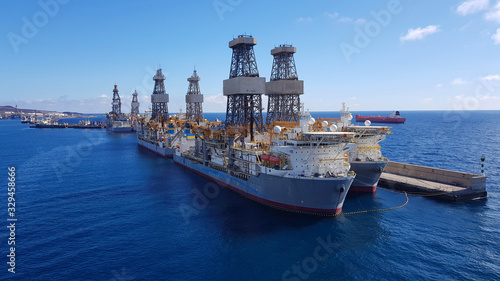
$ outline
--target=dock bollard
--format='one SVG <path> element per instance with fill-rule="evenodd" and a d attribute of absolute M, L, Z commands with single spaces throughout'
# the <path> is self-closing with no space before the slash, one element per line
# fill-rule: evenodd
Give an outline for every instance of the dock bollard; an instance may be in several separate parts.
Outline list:
<path fill-rule="evenodd" d="M 485 176 L 483 175 L 485 175 L 484 173 L 484 169 L 485 155 L 482 155 L 481 160 L 481 175 Z"/>

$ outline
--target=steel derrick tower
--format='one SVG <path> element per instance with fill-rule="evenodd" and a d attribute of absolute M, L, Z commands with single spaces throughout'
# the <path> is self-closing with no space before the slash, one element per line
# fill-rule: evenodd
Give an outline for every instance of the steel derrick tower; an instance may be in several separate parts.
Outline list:
<path fill-rule="evenodd" d="M 165 77 L 162 73 L 162 69 L 160 68 L 156 71 L 156 75 L 152 78 L 155 82 L 154 90 L 151 96 L 152 110 L 152 114 L 151 119 L 157 122 L 165 122 L 169 119 L 168 110 L 169 95 L 165 92 L 165 88 L 164 83 Z"/>
<path fill-rule="evenodd" d="M 203 121 L 203 108 L 202 110 L 203 96 L 200 91 L 199 84 L 200 78 L 197 74 L 196 70 L 194 70 L 193 75 L 186 80 L 189 82 L 188 91 L 186 95 L 186 117 L 188 121 L 196 122 L 198 123 Z"/>
<path fill-rule="evenodd" d="M 131 115 L 138 115 L 139 113 L 139 106 L 138 97 L 137 99 L 138 94 L 136 90 L 135 90 L 132 96 L 133 96 L 131 104 Z"/>
<path fill-rule="evenodd" d="M 121 100 L 118 91 L 117 85 L 115 83 L 113 91 L 112 107 L 112 110 L 113 111 L 109 112 L 115 115 L 121 115 Z"/>
<path fill-rule="evenodd" d="M 249 126 L 252 134 L 254 125 L 261 132 L 263 128 L 262 105 L 262 96 L 265 92 L 265 78 L 260 78 L 257 67 L 253 46 L 257 44 L 257 39 L 246 35 L 240 35 L 229 42 L 229 47 L 233 50 L 229 78 L 223 81 L 223 93 L 227 98 L 226 121 L 226 126 L 238 126 L 245 127 Z"/>
<path fill-rule="evenodd" d="M 298 79 L 297 71 L 295 66 L 294 53 L 296 52 L 296 48 L 290 45 L 281 45 L 270 51 L 274 58 L 273 63 L 270 81 L 266 83 L 266 94 L 268 97 L 268 102 L 266 124 L 270 124 L 274 121 L 281 121 L 298 122 L 298 114 L 300 111 L 300 97 L 303 93 L 303 81 Z"/>

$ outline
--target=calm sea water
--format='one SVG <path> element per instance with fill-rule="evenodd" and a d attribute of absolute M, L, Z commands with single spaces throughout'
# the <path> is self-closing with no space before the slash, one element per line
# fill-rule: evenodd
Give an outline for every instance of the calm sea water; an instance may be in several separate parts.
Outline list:
<path fill-rule="evenodd" d="M 7 167 L 16 166 L 16 274 L 8 273 L 7 188 L 0 193 L 0 230 L 0 280 L 342 280 L 500 280 L 500 144 L 500 111 L 473 112 L 402 112 L 408 123 L 392 125 L 394 134 L 382 143 L 383 154 L 392 160 L 461 171 L 480 173 L 480 155 L 486 155 L 488 199 L 462 203 L 439 202 L 428 197 L 410 196 L 408 205 L 395 210 L 344 215 L 332 218 L 292 214 L 259 205 L 228 190 L 219 188 L 193 173 L 137 147 L 135 135 L 111 135 L 102 130 L 50 129 L 32 129 L 18 120 L 0 120 L 0 173 L 4 173 L 2 186 L 7 187 Z M 350 196 L 344 203 L 344 212 L 381 209 L 402 205 L 406 200 L 404 194 L 381 189 L 374 195 Z M 314 117 L 339 117 L 337 112 L 312 113 Z M 207 119 L 224 118 L 224 114 L 206 114 Z"/>

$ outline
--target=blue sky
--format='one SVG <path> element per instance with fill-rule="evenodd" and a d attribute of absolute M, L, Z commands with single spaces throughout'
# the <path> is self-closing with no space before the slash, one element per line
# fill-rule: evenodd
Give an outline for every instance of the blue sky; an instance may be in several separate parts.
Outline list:
<path fill-rule="evenodd" d="M 184 98 L 194 66 L 201 78 L 200 86 L 205 98 L 204 108 L 206 112 L 225 112 L 226 99 L 222 94 L 222 81 L 228 78 L 231 56 L 228 41 L 240 34 L 249 34 L 259 39 L 255 49 L 260 76 L 269 79 L 272 63 L 271 49 L 282 43 L 293 44 L 297 49 L 295 57 L 299 79 L 305 81 L 305 94 L 301 97 L 307 108 L 316 111 L 337 111 L 345 101 L 352 110 L 500 110 L 500 0 L 419 1 L 398 0 L 352 1 L 270 1 L 228 0 L 194 1 L 113 1 L 41 0 L 37 1 L 0 1 L 1 62 L 0 67 L 0 105 L 17 105 L 23 108 L 100 113 L 110 111 L 113 85 L 117 83 L 123 102 L 123 111 L 127 113 L 134 88 L 138 91 L 142 112 L 147 109 L 153 88 L 152 75 L 160 63 L 166 78 L 166 90 L 170 95 L 169 112 L 176 112 L 185 107 Z"/>

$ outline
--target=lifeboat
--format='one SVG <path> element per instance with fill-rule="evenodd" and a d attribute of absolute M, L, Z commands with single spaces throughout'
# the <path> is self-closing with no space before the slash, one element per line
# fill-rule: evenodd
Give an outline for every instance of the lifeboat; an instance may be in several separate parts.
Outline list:
<path fill-rule="evenodd" d="M 270 157 L 270 156 L 266 154 L 262 154 L 261 157 L 262 160 L 265 161 L 269 161 Z"/>
<path fill-rule="evenodd" d="M 269 159 L 269 161 L 274 163 L 279 164 L 280 162 L 280 158 L 273 156 L 272 155 Z"/>

